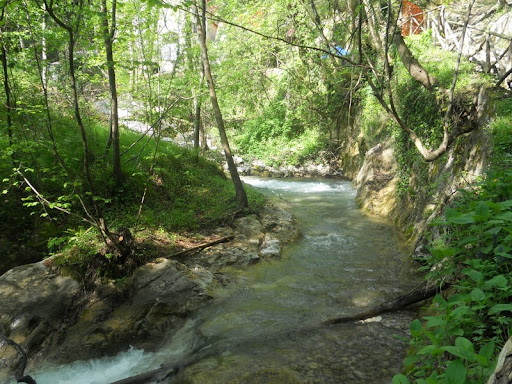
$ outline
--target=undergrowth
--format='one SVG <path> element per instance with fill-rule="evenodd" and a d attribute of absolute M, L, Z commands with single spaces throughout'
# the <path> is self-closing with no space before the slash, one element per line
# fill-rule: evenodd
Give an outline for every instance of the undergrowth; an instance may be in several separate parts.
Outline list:
<path fill-rule="evenodd" d="M 491 166 L 485 178 L 468 190 L 462 190 L 453 206 L 446 208 L 444 215 L 432 224 L 430 254 L 424 261 L 423 270 L 427 271 L 426 278 L 435 285 L 448 280 L 454 284 L 442 294 L 437 295 L 421 319 L 414 320 L 411 324 L 410 350 L 404 364 L 404 373 L 394 376 L 393 384 L 405 383 L 429 384 L 433 383 L 448 384 L 474 384 L 486 382 L 494 368 L 498 350 L 512 334 L 512 175 L 511 167 L 512 129 L 512 117 L 509 112 L 512 101 L 511 97 L 498 101 L 497 116 L 488 129 L 493 138 L 493 150 Z"/>
<path fill-rule="evenodd" d="M 70 115 L 53 113 L 53 129 L 59 154 L 68 169 L 64 170 L 50 149 L 51 143 L 43 123 L 45 117 L 34 114 L 29 116 L 19 114 L 12 147 L 2 136 L 0 175 L 1 184 L 0 225 L 0 246 L 5 250 L 0 261 L 0 274 L 16 265 L 39 260 L 50 253 L 64 255 L 58 262 L 76 266 L 78 271 L 99 253 L 106 268 L 116 260 L 109 261 L 110 254 L 101 251 L 102 241 L 83 219 L 90 219 L 90 205 L 85 212 L 90 192 L 83 174 L 82 144 L 76 124 Z M 124 178 L 121 184 L 116 185 L 112 176 L 111 151 L 105 151 L 108 133 L 106 121 L 89 115 L 86 121 L 90 153 L 91 173 L 95 190 L 94 198 L 101 209 L 111 229 L 129 228 L 134 232 L 163 230 L 172 233 L 196 230 L 230 222 L 238 210 L 233 184 L 225 176 L 219 165 L 197 157 L 195 152 L 163 140 L 157 144 L 156 139 L 126 130 L 121 131 L 121 159 Z M 263 205 L 263 199 L 256 191 L 247 188 L 251 210 L 257 211 Z M 142 260 L 145 255 L 135 255 L 133 259 Z M 58 210 L 67 210 L 72 214 L 65 214 Z M 41 204 L 43 198 L 50 204 Z"/>

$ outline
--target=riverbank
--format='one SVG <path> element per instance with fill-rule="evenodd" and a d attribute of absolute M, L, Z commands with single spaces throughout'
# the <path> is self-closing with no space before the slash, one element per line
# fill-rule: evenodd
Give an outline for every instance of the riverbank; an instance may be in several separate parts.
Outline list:
<path fill-rule="evenodd" d="M 88 287 L 68 276 L 61 275 L 53 257 L 37 263 L 16 267 L 0 277 L 0 320 L 10 338 L 23 346 L 29 357 L 27 372 L 41 364 L 55 364 L 115 354 L 126 349 L 129 345 L 146 349 L 157 349 L 164 334 L 168 335 L 181 327 L 190 313 L 214 299 L 211 294 L 214 286 L 229 284 L 231 276 L 222 271 L 226 266 L 241 267 L 263 260 L 280 256 L 283 245 L 300 236 L 292 215 L 286 211 L 283 203 L 267 203 L 261 213 L 236 219 L 231 227 L 219 227 L 212 231 L 210 238 L 233 236 L 230 242 L 214 246 L 195 254 L 175 258 L 166 254 L 136 269 L 130 277 L 118 280 L 98 280 Z M 20 357 L 11 347 L 3 346 L 0 351 L 1 380 L 7 380 L 17 366 Z"/>

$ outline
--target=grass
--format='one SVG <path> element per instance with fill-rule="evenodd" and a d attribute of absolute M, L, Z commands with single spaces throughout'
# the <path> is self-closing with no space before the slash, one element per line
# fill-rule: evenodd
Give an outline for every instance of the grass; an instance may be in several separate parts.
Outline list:
<path fill-rule="evenodd" d="M 86 260 L 97 254 L 102 244 L 95 231 L 91 230 L 81 218 L 87 216 L 80 201 L 86 202 L 89 214 L 94 210 L 87 203 L 90 191 L 83 175 L 83 152 L 81 139 L 73 117 L 65 113 L 53 115 L 54 134 L 58 151 L 69 170 L 69 175 L 61 167 L 53 154 L 42 114 L 33 113 L 17 115 L 13 147 L 9 147 L 6 135 L 0 138 L 1 156 L 0 175 L 3 204 L 0 205 L 0 245 L 6 250 L 0 262 L 0 273 L 16 265 L 40 259 L 52 252 L 66 255 L 58 262 L 84 266 Z M 112 175 L 111 151 L 105 154 L 109 123 L 89 113 L 84 120 L 86 124 L 90 154 L 91 171 L 95 192 L 95 198 L 112 230 L 125 226 L 143 236 L 138 241 L 147 241 L 155 231 L 164 231 L 169 240 L 184 232 L 192 233 L 210 227 L 229 222 L 238 210 L 234 187 L 219 165 L 199 157 L 192 151 L 161 140 L 156 151 L 157 140 L 147 137 L 139 140 L 141 135 L 127 130 L 121 130 L 122 167 L 125 180 L 119 185 L 115 184 Z M 50 202 L 71 211 L 74 215 L 65 215 L 40 203 L 27 183 L 14 170 L 18 169 L 40 194 Z M 255 190 L 247 189 L 251 210 L 256 212 L 263 204 L 263 198 Z M 30 258 L 21 258 L 26 249 L 30 250 Z M 141 210 L 142 196 L 145 200 Z M 11 151 L 15 159 L 13 165 Z"/>

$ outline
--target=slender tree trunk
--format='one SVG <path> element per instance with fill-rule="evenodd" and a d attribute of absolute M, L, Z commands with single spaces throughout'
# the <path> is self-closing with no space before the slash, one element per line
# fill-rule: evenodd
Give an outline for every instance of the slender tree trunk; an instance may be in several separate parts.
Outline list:
<path fill-rule="evenodd" d="M 1 47 L 1 52 L 0 52 L 2 64 L 4 80 L 4 89 L 6 101 L 6 109 L 7 131 L 9 139 L 9 146 L 12 147 L 13 143 L 13 138 L 12 119 L 11 115 L 12 113 L 11 96 L 11 92 L 9 84 L 9 79 L 7 57 L 7 52 L 3 36 L 0 41 Z M 2 10 L 0 21 L 5 22 L 5 6 Z M 0 33 L 4 34 L 4 28 L 0 28 Z"/>
<path fill-rule="evenodd" d="M 111 97 L 111 126 L 112 136 L 113 158 L 113 176 L 117 184 L 120 184 L 122 180 L 122 173 L 120 157 L 119 117 L 118 116 L 118 102 L 116 80 L 115 65 L 113 55 L 113 40 L 116 27 L 116 0 L 112 0 L 111 17 L 111 23 L 109 28 L 107 5 L 106 0 L 102 0 L 101 5 L 104 38 L 108 72 L 109 85 Z"/>
<path fill-rule="evenodd" d="M 195 93 L 194 95 L 194 100 L 193 98 L 194 106 L 194 141 L 193 146 L 196 151 L 199 152 L 200 138 L 201 115 L 201 102 L 200 97 L 198 97 Z"/>
<path fill-rule="evenodd" d="M 55 138 L 53 132 L 53 126 L 49 100 L 48 90 L 46 80 L 47 80 L 46 73 L 47 67 L 45 63 L 46 57 L 46 45 L 45 38 L 43 38 L 41 54 L 41 58 L 39 57 L 39 53 L 36 47 L 35 39 L 31 31 L 32 42 L 32 43 L 36 65 L 38 70 L 39 78 L 43 94 L 46 117 L 46 123 L 48 134 L 52 144 L 52 150 L 56 158 L 70 179 L 72 176 L 70 170 L 66 165 L 61 157 L 57 148 Z M 32 32 L 33 29 L 33 25 L 27 2 L 24 2 L 29 27 Z M 43 14 L 43 31 L 46 27 L 46 16 Z"/>
<path fill-rule="evenodd" d="M 197 1 L 195 1 L 193 5 L 193 9 L 196 19 L 197 29 L 201 51 L 201 56 L 204 68 L 205 75 L 208 85 L 212 107 L 215 117 L 221 141 L 231 178 L 235 187 L 238 203 L 240 208 L 244 208 L 248 206 L 248 202 L 246 194 L 235 164 L 232 155 L 225 129 L 224 122 L 218 102 L 214 83 L 212 75 L 209 61 L 203 24 L 199 15 L 198 10 Z M 203 1 L 203 10 L 205 7 Z"/>
<path fill-rule="evenodd" d="M 83 150 L 83 170 L 90 192 L 89 201 L 95 212 L 95 216 L 90 216 L 95 223 L 106 244 L 112 247 L 124 257 L 132 250 L 132 244 L 126 239 L 132 236 L 118 236 L 110 230 L 103 215 L 100 207 L 96 202 L 94 198 L 96 194 L 90 170 L 89 158 L 90 156 L 86 132 L 82 119 L 80 110 L 76 79 L 74 57 L 74 49 L 76 41 L 75 36 L 80 21 L 83 2 L 78 0 L 76 4 L 79 8 L 76 18 L 74 28 L 70 25 L 65 24 L 55 13 L 51 2 L 44 0 L 45 8 L 52 19 L 62 28 L 67 32 L 69 40 L 68 43 L 69 67 L 75 118 L 81 135 Z M 84 205 L 87 215 L 87 211 Z"/>

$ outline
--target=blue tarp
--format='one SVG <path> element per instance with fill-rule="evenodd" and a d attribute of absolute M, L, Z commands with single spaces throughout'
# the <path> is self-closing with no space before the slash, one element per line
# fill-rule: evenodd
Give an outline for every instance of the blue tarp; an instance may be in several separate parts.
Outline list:
<path fill-rule="evenodd" d="M 337 45 L 338 46 L 332 47 L 331 47 L 330 51 L 338 56 L 344 56 L 348 55 L 348 51 L 346 50 L 342 47 Z M 322 55 L 321 58 L 323 59 L 327 58 L 327 55 Z"/>

